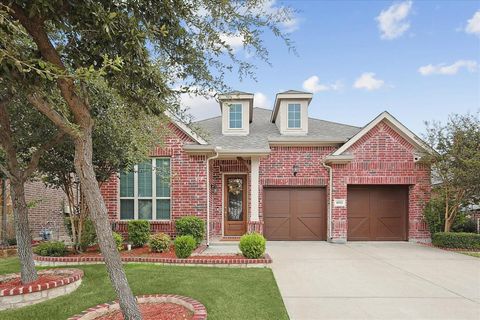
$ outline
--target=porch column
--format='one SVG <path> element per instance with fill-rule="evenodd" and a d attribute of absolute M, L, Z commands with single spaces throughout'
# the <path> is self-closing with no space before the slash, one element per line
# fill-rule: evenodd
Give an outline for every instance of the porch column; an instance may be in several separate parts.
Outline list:
<path fill-rule="evenodd" d="M 251 160 L 251 208 L 250 213 L 251 221 L 255 222 L 259 221 L 259 168 L 260 162 L 259 157 L 252 157 Z"/>

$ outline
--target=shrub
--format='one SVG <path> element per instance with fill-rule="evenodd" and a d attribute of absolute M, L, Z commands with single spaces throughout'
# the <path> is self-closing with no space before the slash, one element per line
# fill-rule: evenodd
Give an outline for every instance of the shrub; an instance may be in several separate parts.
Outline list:
<path fill-rule="evenodd" d="M 475 233 L 477 228 L 475 221 L 472 217 L 463 213 L 462 213 L 457 216 L 453 225 L 452 226 L 452 231 L 455 232 L 460 232 Z"/>
<path fill-rule="evenodd" d="M 135 247 L 142 247 L 148 242 L 150 234 L 150 228 L 148 220 L 132 220 L 128 222 L 128 239 L 131 244 Z"/>
<path fill-rule="evenodd" d="M 432 237 L 432 244 L 439 247 L 449 248 L 468 249 L 480 250 L 480 234 L 472 233 L 467 233 L 459 232 L 461 233 L 447 232 L 441 232 L 435 233 Z"/>
<path fill-rule="evenodd" d="M 424 219 L 427 224 L 429 230 L 432 235 L 438 232 L 444 231 L 445 221 L 445 205 L 443 199 L 439 198 L 432 198 L 427 204 L 424 209 L 423 213 Z"/>
<path fill-rule="evenodd" d="M 196 247 L 196 242 L 192 235 L 184 235 L 176 238 L 174 242 L 175 252 L 176 256 L 179 258 L 188 258 Z"/>
<path fill-rule="evenodd" d="M 239 247 L 243 255 L 247 258 L 252 259 L 256 259 L 261 257 L 264 255 L 266 248 L 266 240 L 261 234 L 254 232 L 255 233 L 246 234 L 242 236 L 240 240 Z"/>
<path fill-rule="evenodd" d="M 88 247 L 93 246 L 97 244 L 97 238 L 93 223 L 89 218 L 83 221 L 81 238 L 77 248 L 81 251 L 85 251 Z M 72 234 L 71 223 L 70 218 L 66 217 L 65 220 L 65 225 L 68 233 L 71 238 Z M 77 227 L 77 233 L 78 231 L 78 220 L 75 220 L 75 224 Z"/>
<path fill-rule="evenodd" d="M 34 253 L 41 256 L 49 256 L 58 257 L 63 256 L 68 252 L 67 248 L 63 242 L 57 241 L 50 241 L 48 242 L 44 242 L 40 244 L 34 248 Z"/>
<path fill-rule="evenodd" d="M 156 252 L 165 252 L 169 250 L 171 244 L 171 240 L 170 236 L 164 233 L 158 233 L 150 236 L 149 245 L 151 251 Z"/>
<path fill-rule="evenodd" d="M 113 232 L 112 234 L 118 251 L 122 251 L 124 248 L 123 240 L 124 242 L 124 240 L 121 234 L 117 233 L 118 232 Z"/>
<path fill-rule="evenodd" d="M 17 241 L 16 238 L 8 238 L 7 237 L 6 242 L 9 246 L 13 246 L 17 245 Z"/>
<path fill-rule="evenodd" d="M 176 231 L 178 236 L 190 235 L 195 239 L 197 247 L 201 243 L 205 235 L 205 225 L 203 220 L 197 217 L 193 216 L 186 216 L 188 217 L 183 217 L 175 221 Z"/>

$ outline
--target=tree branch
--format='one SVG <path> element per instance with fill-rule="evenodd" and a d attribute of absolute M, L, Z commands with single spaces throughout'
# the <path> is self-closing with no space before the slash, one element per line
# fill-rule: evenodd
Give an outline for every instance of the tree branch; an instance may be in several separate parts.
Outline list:
<path fill-rule="evenodd" d="M 7 168 L 13 169 L 14 168 L 18 168 L 18 163 L 16 155 L 16 150 L 13 141 L 12 136 L 12 132 L 10 123 L 10 119 L 7 110 L 7 105 L 11 100 L 12 96 L 9 95 L 0 101 L 0 145 L 4 150 L 6 154 Z M 12 171 L 9 170 L 10 176 L 14 176 Z M 6 168 L 2 166 L 5 170 Z"/>
<path fill-rule="evenodd" d="M 56 145 L 63 141 L 66 134 L 65 133 L 60 131 L 48 141 L 42 145 L 33 153 L 30 161 L 27 166 L 27 167 L 24 172 L 24 177 L 27 178 L 34 172 L 35 172 L 38 167 L 38 166 L 40 159 L 44 153 Z"/>
<path fill-rule="evenodd" d="M 49 104 L 49 103 L 42 98 L 37 93 L 27 94 L 27 99 L 37 110 L 43 114 L 48 118 L 63 132 L 73 137 L 77 137 L 78 133 L 64 117 L 53 109 Z"/>

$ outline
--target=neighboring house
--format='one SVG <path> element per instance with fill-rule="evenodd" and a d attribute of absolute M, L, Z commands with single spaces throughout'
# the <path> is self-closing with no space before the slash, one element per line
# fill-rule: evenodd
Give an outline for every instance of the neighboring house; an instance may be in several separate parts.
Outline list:
<path fill-rule="evenodd" d="M 69 240 L 64 223 L 63 204 L 66 199 L 66 195 L 61 189 L 48 187 L 40 180 L 29 181 L 25 185 L 25 196 L 28 207 L 28 214 L 30 230 L 33 240 L 42 240 L 41 232 L 45 231 L 49 232 L 52 240 Z M 5 201 L 7 238 L 14 238 L 15 236 L 13 221 L 13 212 L 12 203 L 9 190 L 10 188 L 8 180 L 6 180 L 6 192 Z M 2 210 L 2 219 L 4 214 Z"/>
<path fill-rule="evenodd" d="M 135 166 L 135 171 L 114 176 L 101 187 L 110 217 L 118 231 L 126 232 L 126 222 L 131 219 L 151 219 L 151 231 L 175 234 L 174 221 L 183 216 L 194 215 L 205 219 L 209 237 L 237 237 L 247 232 L 259 231 L 269 240 L 326 240 L 334 242 L 344 242 L 348 240 L 395 240 L 428 241 L 430 236 L 422 217 L 423 206 L 430 197 L 430 168 L 421 162 L 420 154 L 430 148 L 386 111 L 361 128 L 307 117 L 308 107 L 312 98 L 311 93 L 290 90 L 277 94 L 273 110 L 254 108 L 254 95 L 238 91 L 219 96 L 221 116 L 197 122 L 202 137 L 172 117 L 170 125 L 171 133 L 163 146 L 152 150 L 151 161 Z"/>

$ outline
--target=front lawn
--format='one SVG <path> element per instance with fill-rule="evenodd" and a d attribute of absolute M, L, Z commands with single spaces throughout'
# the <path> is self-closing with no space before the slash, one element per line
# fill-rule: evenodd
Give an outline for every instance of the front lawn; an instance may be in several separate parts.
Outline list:
<path fill-rule="evenodd" d="M 271 269 L 261 268 L 230 268 L 196 267 L 162 266 L 143 264 L 126 264 L 125 268 L 132 289 L 136 295 L 162 293 L 178 294 L 191 297 L 198 300 L 206 306 L 209 319 L 289 319 Z M 115 297 L 103 265 L 77 266 L 85 272 L 82 285 L 72 294 L 54 299 L 35 305 L 19 309 L 0 312 L 0 319 L 18 320 L 31 319 L 59 319 L 63 320 L 88 308 L 104 302 L 113 301 Z M 0 259 L 0 274 L 18 272 L 19 267 L 17 258 Z"/>
<path fill-rule="evenodd" d="M 480 252 L 474 252 L 462 251 L 464 252 L 460 252 L 460 253 L 474 257 L 480 258 Z"/>

